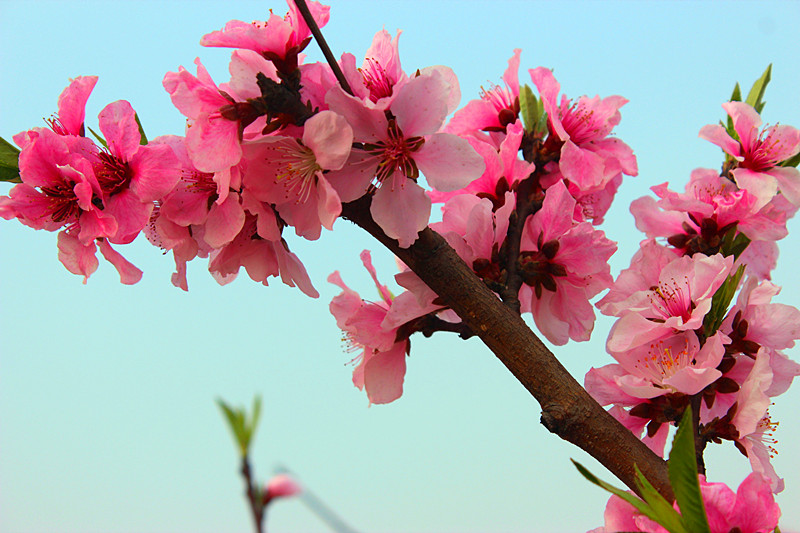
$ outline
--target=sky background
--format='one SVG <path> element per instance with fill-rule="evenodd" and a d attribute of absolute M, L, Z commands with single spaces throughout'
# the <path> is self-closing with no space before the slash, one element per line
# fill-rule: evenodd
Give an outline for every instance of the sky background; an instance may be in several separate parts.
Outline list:
<path fill-rule="evenodd" d="M 251 532 L 235 449 L 214 401 L 218 396 L 234 404 L 249 404 L 255 393 L 263 396 L 264 410 L 252 457 L 256 474 L 265 480 L 282 464 L 359 532 L 581 532 L 600 525 L 607 494 L 583 480 L 568 460 L 574 458 L 608 481 L 613 477 L 582 451 L 548 433 L 539 423 L 540 407 L 479 340 L 461 341 L 449 334 L 413 339 L 403 398 L 389 405 L 368 407 L 366 396 L 353 387 L 340 333 L 326 307 L 339 290 L 324 280 L 335 269 L 368 300 L 377 297 L 357 254 L 371 248 L 382 281 L 392 284 L 393 258 L 366 234 L 343 220 L 313 244 L 285 234 L 322 296 L 314 301 L 276 281 L 266 288 L 243 277 L 225 288 L 216 285 L 200 259 L 190 265 L 188 294 L 171 286 L 172 260 L 141 239 L 119 250 L 146 273 L 139 285 L 122 287 L 112 266 L 104 261 L 85 287 L 56 260 L 56 233 L 36 232 L 12 220 L 0 225 L 0 527 L 3 532 Z M 629 99 L 616 134 L 635 149 L 641 175 L 626 179 L 603 228 L 620 246 L 611 263 L 614 275 L 627 266 L 640 241 L 627 205 L 664 180 L 681 190 L 693 167 L 720 167 L 721 150 L 696 136 L 701 127 L 724 118 L 721 106 L 738 80 L 747 89 L 771 61 L 774 76 L 766 94 L 765 122 L 800 126 L 800 63 L 797 40 L 800 3 L 496 2 L 403 1 L 334 1 L 325 34 L 334 53 L 353 52 L 360 62 L 376 31 L 403 29 L 399 50 L 405 72 L 436 64 L 450 65 L 460 78 L 463 104 L 500 78 L 515 47 L 523 48 L 520 81 L 530 83 L 528 68 L 551 67 L 567 96 L 620 94 Z M 227 81 L 230 50 L 199 47 L 200 37 L 232 20 L 265 20 L 269 7 L 282 16 L 287 6 L 278 2 L 0 1 L 0 136 L 6 139 L 49 118 L 70 76 L 100 76 L 87 107 L 87 125 L 95 127 L 98 110 L 118 99 L 130 100 L 150 136 L 183 133 L 184 121 L 161 86 L 163 75 L 200 57 L 217 82 Z M 775 465 L 788 487 L 777 499 L 784 510 L 783 531 L 800 530 L 800 467 L 799 386 L 777 399 L 771 413 L 780 424 Z M 592 341 L 554 349 L 579 382 L 590 367 L 611 363 L 603 348 L 611 322 L 600 316 Z M 329 531 L 299 500 L 277 502 L 269 511 L 268 528 L 274 533 Z M 785 288 L 777 301 L 795 304 L 800 293 L 798 222 L 792 219 L 774 281 Z M 713 446 L 706 456 L 710 480 L 737 486 L 750 470 L 749 463 L 729 444 Z M 307 49 L 310 62 L 322 58 L 314 42 Z"/>

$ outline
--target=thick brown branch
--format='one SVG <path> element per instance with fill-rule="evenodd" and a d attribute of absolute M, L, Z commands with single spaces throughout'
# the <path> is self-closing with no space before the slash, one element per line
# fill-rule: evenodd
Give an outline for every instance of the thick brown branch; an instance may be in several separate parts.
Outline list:
<path fill-rule="evenodd" d="M 439 234 L 428 228 L 421 232 L 418 240 L 410 248 L 402 249 L 378 227 L 369 215 L 370 197 L 364 198 L 344 205 L 342 215 L 366 230 L 404 262 L 461 317 L 464 322 L 492 351 L 543 407 L 541 422 L 552 432 L 588 452 L 630 488 L 636 490 L 634 478 L 635 463 L 663 496 L 673 500 L 665 462 L 597 404 L 551 353 L 518 315 L 499 300 L 461 259 Z"/>

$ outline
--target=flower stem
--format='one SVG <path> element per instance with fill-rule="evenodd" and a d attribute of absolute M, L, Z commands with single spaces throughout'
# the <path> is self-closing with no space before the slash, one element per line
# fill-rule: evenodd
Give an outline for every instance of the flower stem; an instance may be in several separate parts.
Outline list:
<path fill-rule="evenodd" d="M 353 92 L 324 37 L 323 36 L 306 3 L 305 0 L 294 0 L 295 3 L 324 55 L 342 89 L 352 96 Z"/>

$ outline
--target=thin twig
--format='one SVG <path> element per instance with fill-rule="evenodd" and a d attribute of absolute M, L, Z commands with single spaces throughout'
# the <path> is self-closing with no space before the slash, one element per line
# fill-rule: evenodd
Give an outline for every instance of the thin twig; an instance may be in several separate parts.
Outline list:
<path fill-rule="evenodd" d="M 246 484 L 246 495 L 251 511 L 257 533 L 263 533 L 263 516 L 264 508 L 261 500 L 261 496 L 254 483 L 248 457 L 245 455 L 242 459 L 241 473 L 245 480 Z"/>
<path fill-rule="evenodd" d="M 294 0 L 294 1 L 322 52 L 332 70 L 342 89 L 352 96 L 354 94 L 335 58 L 331 50 L 323 36 L 306 3 L 305 0 Z"/>

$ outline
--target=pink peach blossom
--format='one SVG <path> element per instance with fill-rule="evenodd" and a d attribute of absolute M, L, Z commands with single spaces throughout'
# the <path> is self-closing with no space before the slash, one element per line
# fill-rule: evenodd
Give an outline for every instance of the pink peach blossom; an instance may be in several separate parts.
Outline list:
<path fill-rule="evenodd" d="M 481 175 L 484 169 L 483 160 L 463 138 L 438 132 L 448 112 L 448 100 L 452 85 L 438 70 L 414 78 L 404 85 L 392 101 L 389 119 L 384 111 L 368 107 L 358 98 L 350 96 L 336 86 L 325 97 L 331 110 L 344 116 L 354 130 L 354 141 L 364 143 L 364 150 L 353 150 L 347 164 L 340 170 L 329 173 L 327 177 L 343 202 L 352 201 L 366 194 L 374 194 L 371 206 L 371 215 L 389 237 L 397 239 L 401 247 L 409 247 L 417 238 L 418 233 L 426 227 L 430 213 L 430 200 L 416 181 L 421 171 L 433 188 L 443 191 L 459 190 Z"/>
<path fill-rule="evenodd" d="M 734 128 L 739 139 L 733 139 L 721 125 L 709 125 L 702 127 L 698 136 L 719 146 L 737 162 L 737 166 L 732 171 L 733 177 L 739 187 L 745 189 L 757 198 L 756 208 L 764 206 L 780 191 L 794 206 L 800 206 L 800 171 L 792 167 L 782 167 L 778 164 L 800 152 L 800 130 L 787 125 L 777 125 L 761 130 L 762 119 L 756 110 L 747 103 L 733 101 L 721 104 L 732 120 Z"/>

